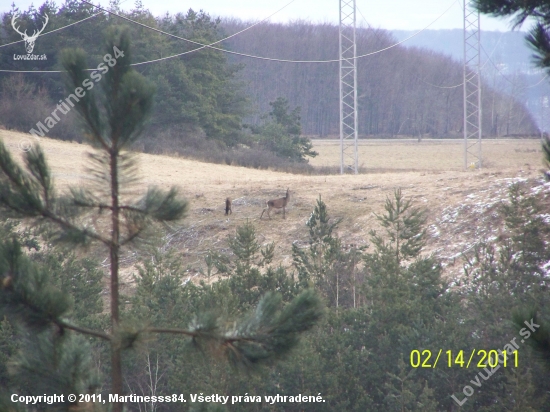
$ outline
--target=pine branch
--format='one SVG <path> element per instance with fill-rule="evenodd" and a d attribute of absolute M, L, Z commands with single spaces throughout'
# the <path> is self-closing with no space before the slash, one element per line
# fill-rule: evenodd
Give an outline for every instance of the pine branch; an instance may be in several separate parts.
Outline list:
<path fill-rule="evenodd" d="M 530 17 L 544 19 L 548 19 L 550 11 L 549 5 L 539 0 L 475 0 L 475 6 L 482 14 L 489 14 L 496 17 L 513 17 L 513 28 L 516 28 L 525 22 Z"/>
<path fill-rule="evenodd" d="M 175 328 L 148 328 L 143 331 L 150 333 L 160 333 L 179 334 L 192 337 L 206 336 L 205 334 L 201 334 L 198 332 L 194 332 L 187 330 Z"/>
<path fill-rule="evenodd" d="M 57 215 L 51 208 L 55 205 L 62 206 L 63 202 L 54 198 L 53 185 L 43 153 L 39 145 L 35 147 L 25 155 L 25 162 L 29 171 L 25 171 L 13 161 L 11 156 L 4 144 L 0 140 L 0 169 L 2 173 L 0 177 L 0 204 L 20 217 L 42 217 L 56 223 L 73 234 L 77 234 L 83 237 L 89 237 L 108 245 L 108 240 L 89 230 L 78 227 L 67 220 Z M 41 199 L 41 193 L 44 199 Z"/>
<path fill-rule="evenodd" d="M 68 329 L 84 334 L 97 337 L 108 341 L 112 341 L 112 336 L 103 332 L 90 329 L 74 325 L 62 320 L 52 320 L 59 328 L 64 329 Z"/>
<path fill-rule="evenodd" d="M 48 272 L 38 270 L 22 252 L 19 243 L 14 239 L 1 243 L 0 248 L 0 272 L 4 277 L 0 291 L 0 309 L 3 313 L 12 315 L 20 319 L 30 328 L 41 331 L 63 316 L 70 308 L 70 301 L 67 295 L 56 289 Z"/>
<path fill-rule="evenodd" d="M 321 303 L 314 291 L 308 290 L 301 294 L 281 310 L 282 299 L 280 294 L 268 293 L 264 296 L 253 313 L 243 320 L 236 323 L 232 329 L 225 330 L 218 325 L 218 320 L 209 315 L 196 319 L 188 330 L 175 328 L 147 328 L 144 332 L 179 334 L 193 338 L 193 342 L 200 347 L 205 346 L 216 352 L 221 348 L 225 354 L 234 366 L 252 367 L 262 362 L 271 360 L 284 355 L 297 343 L 299 334 L 312 328 L 322 315 Z"/>
<path fill-rule="evenodd" d="M 41 188 L 44 201 L 46 208 L 50 208 L 50 200 L 54 197 L 53 188 L 53 184 L 43 152 L 39 146 L 36 146 L 26 154 L 25 159 L 26 166 L 30 173 L 36 180 Z"/>
<path fill-rule="evenodd" d="M 548 24 L 537 23 L 529 32 L 526 39 L 531 48 L 535 53 L 533 56 L 533 62 L 539 67 L 550 71 L 550 35 L 547 30 L 548 28 Z"/>
<path fill-rule="evenodd" d="M 25 217 L 35 217 L 40 215 L 40 211 L 43 207 L 39 193 L 38 182 L 32 178 L 29 174 L 25 173 L 21 167 L 13 161 L 11 155 L 2 141 L 0 141 L 0 170 L 2 173 L 0 176 L 0 202 L 4 207 L 18 215 Z M 32 149 L 41 153 L 40 147 Z M 29 156 L 27 152 L 26 156 Z M 47 188 L 42 189 L 47 190 Z"/>
<path fill-rule="evenodd" d="M 188 203 L 186 200 L 179 198 L 178 190 L 173 186 L 168 192 L 164 192 L 160 189 L 156 187 L 150 187 L 145 195 L 138 203 L 141 208 L 142 213 L 150 215 L 154 219 L 158 221 L 169 221 L 178 220 L 184 218 L 188 208 Z"/>
<path fill-rule="evenodd" d="M 95 92 L 91 90 L 86 93 L 75 106 L 76 109 L 83 119 L 83 125 L 90 131 L 86 135 L 91 144 L 97 147 L 98 146 L 107 151 L 109 150 L 109 145 L 107 139 L 103 135 L 99 111 L 95 103 Z M 61 62 L 67 74 L 65 81 L 67 90 L 74 90 L 76 85 L 80 86 L 87 78 L 88 74 L 85 70 L 87 66 L 86 61 L 86 54 L 84 50 L 80 49 L 74 50 L 63 50 L 61 53 Z"/>
<path fill-rule="evenodd" d="M 62 335 L 46 333 L 27 336 L 18 354 L 12 359 L 12 372 L 18 381 L 32 383 L 26 389 L 30 395 L 47 393 L 52 394 L 72 393 L 93 394 L 100 388 L 101 382 L 95 371 L 91 355 L 92 351 L 86 339 L 76 334 Z M 70 402 L 58 405 L 61 410 L 72 410 Z"/>
<path fill-rule="evenodd" d="M 44 329 L 53 324 L 61 330 L 68 329 L 107 340 L 111 340 L 111 337 L 103 332 L 89 329 L 74 325 L 61 318 L 70 308 L 70 299 L 54 286 L 54 282 L 49 272 L 37 269 L 35 265 L 22 253 L 19 243 L 14 239 L 0 244 L 0 273 L 9 278 L 8 282 L 3 282 L 0 291 L 0 309 L 18 317 L 28 326 L 39 331 Z"/>
<path fill-rule="evenodd" d="M 68 221 L 56 215 L 52 212 L 48 210 L 43 210 L 41 214 L 44 217 L 59 225 L 63 228 L 69 231 L 73 234 L 80 234 L 84 237 L 89 237 L 102 243 L 108 246 L 111 244 L 111 240 L 103 237 L 96 233 L 89 230 L 78 227 L 74 225 Z"/>
<path fill-rule="evenodd" d="M 311 290 L 305 290 L 280 312 L 281 298 L 280 294 L 268 293 L 261 300 L 252 316 L 240 324 L 232 331 L 225 336 L 224 341 L 225 346 L 230 351 L 225 353 L 235 366 L 252 366 L 261 362 L 282 356 L 288 352 L 298 341 L 298 334 L 310 329 L 318 321 L 322 313 L 320 302 L 316 294 Z"/>

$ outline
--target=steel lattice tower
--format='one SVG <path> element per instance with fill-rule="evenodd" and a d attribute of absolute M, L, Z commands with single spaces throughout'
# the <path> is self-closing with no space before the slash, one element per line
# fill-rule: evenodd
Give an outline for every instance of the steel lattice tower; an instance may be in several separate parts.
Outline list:
<path fill-rule="evenodd" d="M 339 54 L 340 58 L 339 67 L 340 89 L 340 135 L 341 157 L 341 175 L 346 170 L 353 170 L 356 175 L 358 172 L 358 153 L 357 149 L 358 129 L 357 96 L 357 75 L 356 44 L 356 0 L 340 0 L 339 41 Z"/>
<path fill-rule="evenodd" d="M 464 0 L 464 115 L 464 168 L 473 167 L 481 169 L 482 165 L 482 153 L 481 149 L 482 135 L 481 81 L 480 50 L 480 15 L 473 5 L 474 1 L 470 0 Z"/>

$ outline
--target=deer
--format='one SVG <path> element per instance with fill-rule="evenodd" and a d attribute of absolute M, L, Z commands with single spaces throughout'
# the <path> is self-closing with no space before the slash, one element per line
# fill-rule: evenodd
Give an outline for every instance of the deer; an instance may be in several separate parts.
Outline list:
<path fill-rule="evenodd" d="M 267 214 L 269 218 L 270 219 L 271 219 L 270 215 L 270 211 L 273 209 L 283 209 L 283 218 L 286 219 L 285 214 L 285 209 L 290 199 L 290 192 L 288 188 L 287 187 L 286 195 L 285 197 L 266 201 L 267 206 L 263 210 L 261 215 L 260 220 L 267 209 Z"/>
<path fill-rule="evenodd" d="M 225 201 L 225 215 L 232 214 L 232 202 L 230 198 L 228 196 Z"/>
<path fill-rule="evenodd" d="M 21 35 L 25 43 L 25 47 L 28 54 L 32 53 L 34 48 L 36 39 L 42 32 L 45 28 L 49 20 L 48 15 L 45 15 L 45 19 L 42 27 L 39 31 L 34 30 L 33 35 L 28 37 L 26 29 L 24 33 L 19 30 L 19 26 L 16 27 L 16 23 L 15 22 L 19 15 L 18 13 L 14 13 L 11 20 L 12 26 L 17 33 Z"/>

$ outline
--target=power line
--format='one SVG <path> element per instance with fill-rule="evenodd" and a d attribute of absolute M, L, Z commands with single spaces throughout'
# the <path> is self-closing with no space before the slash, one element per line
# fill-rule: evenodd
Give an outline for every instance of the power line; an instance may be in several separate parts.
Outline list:
<path fill-rule="evenodd" d="M 482 46 L 481 47 L 487 56 L 488 57 L 488 61 L 490 61 L 495 68 L 498 74 L 499 74 L 508 82 L 513 86 L 517 86 L 517 83 L 509 79 L 502 73 L 498 67 L 490 57 Z M 518 91 L 528 89 L 535 87 L 544 81 L 549 75 L 547 73 L 545 76 L 536 83 L 532 85 L 519 88 Z"/>
<path fill-rule="evenodd" d="M 170 56 L 144 62 L 131 64 L 134 66 L 138 66 L 143 64 L 152 63 L 177 57 L 185 54 L 192 53 L 205 48 L 222 42 L 246 31 L 266 21 L 297 0 L 292 0 L 279 9 L 262 20 L 244 29 L 225 38 L 210 44 L 209 46 L 205 45 L 196 49 Z M 112 12 L 106 10 L 85 1 L 83 2 L 92 6 L 98 8 L 102 11 L 84 19 L 79 21 L 49 32 L 44 34 L 48 34 L 68 27 L 81 22 L 104 12 L 106 12 L 135 23 L 138 23 L 132 20 L 131 20 Z M 63 73 L 63 70 L 0 70 L 0 72 L 21 73 Z M 7 44 L 1 47 L 7 46 L 11 44 L 23 42 L 20 39 L 19 41 Z M 139 23 L 144 26 L 154 30 L 154 28 Z M 89 71 L 94 69 L 85 69 Z"/>
<path fill-rule="evenodd" d="M 486 51 L 482 45 L 481 48 L 487 56 L 489 62 L 490 61 L 494 67 L 497 71 L 497 73 L 501 75 L 504 79 L 514 86 L 516 86 L 516 84 L 512 81 L 510 80 L 502 73 L 498 67 L 493 61 Z"/>
<path fill-rule="evenodd" d="M 421 81 L 429 85 L 437 88 L 446 89 L 451 89 L 456 88 L 462 86 L 463 86 L 464 82 L 461 83 L 456 85 L 450 86 L 439 86 L 431 83 L 419 78 Z"/>
<path fill-rule="evenodd" d="M 492 64 L 495 65 L 491 58 L 498 46 L 503 37 L 506 32 L 502 32 L 493 48 L 492 53 L 488 54 L 481 44 L 481 47 L 488 58 L 483 64 L 480 69 L 481 72 L 487 64 L 491 61 Z M 440 86 L 430 83 L 423 79 L 419 79 L 423 82 L 429 85 L 437 88 L 450 89 L 459 87 L 463 86 L 463 82 L 459 84 L 451 86 Z M 535 84 L 531 86 L 525 87 L 525 89 L 534 87 L 541 83 L 544 79 L 548 77 L 546 74 L 540 81 Z M 497 67 L 495 66 L 498 72 L 504 77 Z"/>
<path fill-rule="evenodd" d="M 264 19 L 236 33 L 208 45 L 204 45 L 196 49 L 163 58 L 155 59 L 150 61 L 131 64 L 131 66 L 136 66 L 156 62 L 173 58 L 200 50 L 222 42 L 246 31 L 266 21 L 294 2 L 296 0 L 291 0 L 291 1 Z M 179 37 L 159 30 L 119 15 L 113 12 L 101 8 L 86 1 L 82 1 L 103 11 L 80 21 L 47 33 L 48 34 L 81 22 L 104 12 L 111 14 L 129 21 L 143 26 L 161 33 L 170 35 L 196 44 L 201 44 L 196 42 Z M 64 71 L 55 70 L 47 71 L 27 70 L 29 71 L 1 70 L 0 68 L 0 72 L 29 73 L 63 73 Z M 96 69 L 86 69 L 84 70 L 91 71 Z M 21 42 L 22 40 L 10 44 Z M 221 49 L 213 48 L 215 49 L 224 51 Z M 10 45 L 8 43 L 4 46 Z"/>
<path fill-rule="evenodd" d="M 42 37 L 47 35 L 64 29 L 69 27 L 80 23 L 97 16 L 98 15 L 103 13 L 101 12 L 95 14 L 85 18 L 81 20 L 70 24 L 60 28 L 55 29 L 40 35 Z M 26 41 L 24 40 L 19 40 L 17 41 L 1 45 L 0 44 L 0 48 L 19 43 Z"/>
<path fill-rule="evenodd" d="M 78 24 L 102 14 L 102 12 L 97 12 L 99 13 L 94 14 L 76 22 L 67 25 L 50 31 L 45 33 L 41 34 L 41 36 L 45 36 L 52 33 L 65 29 L 74 25 Z M 6 70 L 0 69 L 0 72 L 23 73 L 60 73 L 64 71 L 53 70 L 49 71 L 45 71 L 29 70 L 24 71 Z M 8 44 L 0 45 L 0 48 L 19 43 L 25 40 L 19 40 Z M 128 0 L 124 0 L 119 4 L 122 4 Z"/>
<path fill-rule="evenodd" d="M 439 86 L 428 82 L 423 79 L 419 79 L 423 82 L 431 86 L 438 88 L 449 89 L 456 88 L 462 86 L 463 86 L 463 82 L 459 84 L 452 86 Z M 524 87 L 518 90 L 522 90 L 532 88 L 537 86 L 550 76 L 547 73 L 545 76 L 541 78 L 538 82 L 532 85 Z M 497 72 L 513 85 L 515 86 L 515 83 L 514 83 L 506 78 L 503 74 L 499 72 L 497 67 L 495 66 L 497 70 Z M 482 69 L 489 61 L 488 59 L 482 66 Z M 495 65 L 492 61 L 490 62 L 494 65 Z"/>
<path fill-rule="evenodd" d="M 356 5 L 356 8 L 359 13 L 367 25 L 369 29 L 370 28 L 372 27 L 367 20 L 360 10 L 358 5 Z"/>
<path fill-rule="evenodd" d="M 103 13 L 101 12 L 94 14 L 76 22 L 67 25 L 50 31 L 45 33 L 41 34 L 41 37 L 64 29 L 80 23 L 97 16 Z M 26 41 L 22 39 L 23 40 L 20 40 L 2 45 L 0 45 L 0 48 L 19 43 Z M 128 0 L 124 0 L 119 4 L 121 5 L 127 1 Z"/>
<path fill-rule="evenodd" d="M 546 74 L 545 75 L 543 78 L 533 85 L 525 87 L 525 89 L 527 89 L 532 88 L 537 86 L 541 83 L 548 78 L 548 76 L 550 75 Z"/>
<path fill-rule="evenodd" d="M 208 45 L 193 41 L 149 26 L 113 12 L 94 5 L 85 0 L 81 1 L 85 3 L 89 4 L 98 9 L 127 21 L 154 31 L 177 39 L 186 41 L 200 46 L 199 48 L 186 52 L 159 59 L 131 64 L 136 66 L 173 58 L 186 54 L 194 52 L 204 48 L 210 48 L 218 51 L 243 57 L 253 58 L 261 60 L 288 63 L 335 63 L 340 61 L 339 59 L 327 60 L 298 60 L 278 59 L 252 55 L 231 51 L 211 46 L 227 39 L 223 39 Z M 355 59 L 363 58 L 377 54 L 395 47 L 405 42 L 426 30 L 435 23 L 449 11 L 456 1 L 452 1 L 454 2 L 440 15 L 433 21 L 425 27 L 407 38 L 397 43 L 376 51 L 358 56 Z M 28 71 L 6 70 L 0 70 L 2 72 L 11 72 L 15 73 L 19 72 L 26 73 L 32 72 L 37 73 L 59 73 L 63 71 Z M 95 69 L 86 69 L 90 71 Z"/>
<path fill-rule="evenodd" d="M 228 50 L 221 49 L 200 43 L 187 39 L 173 35 L 145 25 L 142 25 L 152 30 L 158 31 L 161 33 L 205 47 L 209 47 L 215 50 L 239 56 L 262 60 L 272 61 L 284 63 L 336 63 L 340 61 L 340 59 L 328 60 L 298 60 L 276 59 L 267 57 L 257 56 L 249 54 L 240 53 Z M 425 27 L 412 35 L 401 41 L 392 45 L 376 51 L 355 57 L 357 59 L 374 55 L 393 48 L 411 39 L 426 30 L 436 22 L 448 12 L 457 0 L 456 0 L 442 13 L 433 21 Z M 136 63 L 133 65 L 146 64 L 150 62 L 143 62 L 141 63 Z M 118 16 L 130 21 L 133 21 L 123 16 Z M 176 57 L 180 55 L 175 55 L 166 58 Z M 194 49 L 190 52 L 196 51 Z M 83 1 L 87 3 L 85 0 L 81 0 Z M 143 24 L 135 22 L 141 25 Z"/>
<path fill-rule="evenodd" d="M 490 55 L 488 55 L 488 59 L 490 59 L 496 50 L 499 44 L 503 37 L 503 35 L 507 32 L 502 32 L 492 51 Z M 487 60 L 481 67 L 481 69 L 483 69 L 487 63 Z M 485 50 L 482 45 L 481 46 L 486 54 L 487 54 Z"/>
<path fill-rule="evenodd" d="M 159 61 L 173 58 L 200 50 L 222 42 L 238 35 L 266 21 L 284 9 L 296 0 L 292 0 L 281 8 L 262 20 L 246 28 L 223 39 L 217 41 L 208 45 L 203 45 L 198 48 L 193 50 L 162 58 L 149 61 L 132 64 L 132 66 L 136 66 L 150 63 Z M 223 50 L 222 48 L 217 50 Z M 201 43 L 193 42 L 199 44 Z"/>
<path fill-rule="evenodd" d="M 438 88 L 447 89 L 451 89 L 463 86 L 464 85 L 464 81 L 459 84 L 451 86 L 439 86 L 426 81 L 423 79 L 419 79 L 423 82 L 431 86 Z M 485 67 L 485 66 L 488 62 L 488 60 L 481 66 L 480 71 Z"/>
<path fill-rule="evenodd" d="M 209 48 L 230 54 L 239 55 L 237 56 L 252 58 L 269 61 L 292 63 L 332 63 L 339 62 L 341 59 L 323 60 L 300 60 L 278 59 L 246 54 L 218 48 L 211 46 L 220 42 L 220 41 L 207 45 L 169 33 L 163 31 L 146 25 L 110 11 L 103 9 L 98 6 L 93 6 L 108 13 L 133 23 L 168 36 L 189 42 L 202 47 L 199 48 Z M 384 48 L 377 51 L 358 56 L 355 58 L 357 59 L 370 56 L 390 49 L 403 43 L 414 37 L 427 29 L 447 13 L 457 0 L 455 0 L 446 10 L 433 21 L 422 29 L 409 37 L 399 42 Z M 139 65 L 157 61 L 158 59 L 154 60 L 132 64 L 135 65 Z M 168 56 L 162 59 L 167 59 L 180 56 L 183 53 L 172 56 Z M 82 2 L 92 5 L 94 5 L 85 0 L 82 0 Z M 197 51 L 200 49 L 196 49 L 185 53 Z"/>
<path fill-rule="evenodd" d="M 65 71 L 53 70 L 48 70 L 50 71 L 42 70 L 8 70 L 0 69 L 0 72 L 15 73 L 61 73 Z M 43 36 L 48 35 L 55 32 L 65 29 L 74 25 L 78 24 L 102 14 L 102 12 L 94 14 L 76 22 L 70 24 L 50 31 L 40 35 Z M 19 40 L 8 44 L 0 45 L 0 48 L 19 43 L 25 40 Z M 126 1 L 128 1 L 124 0 L 121 4 Z M 93 70 L 92 68 L 87 70 Z"/>

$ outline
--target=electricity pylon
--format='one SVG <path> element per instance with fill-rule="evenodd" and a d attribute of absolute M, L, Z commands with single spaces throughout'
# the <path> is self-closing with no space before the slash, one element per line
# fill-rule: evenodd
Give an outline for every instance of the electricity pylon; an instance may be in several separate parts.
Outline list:
<path fill-rule="evenodd" d="M 464 0 L 464 109 L 464 169 L 471 167 L 481 169 L 482 165 L 482 152 L 481 148 L 482 134 L 481 80 L 480 49 L 480 13 L 474 8 L 474 1 L 470 0 Z"/>
<path fill-rule="evenodd" d="M 340 135 L 341 157 L 341 175 L 346 170 L 353 171 L 356 175 L 358 172 L 358 152 L 357 148 L 358 130 L 357 95 L 357 71 L 356 48 L 356 0 L 340 0 L 339 41 L 339 54 L 340 58 L 339 65 L 340 91 Z"/>

